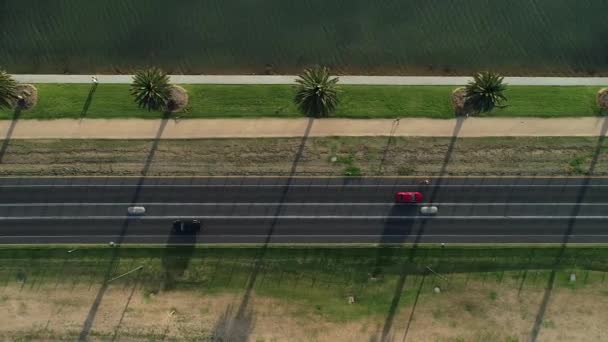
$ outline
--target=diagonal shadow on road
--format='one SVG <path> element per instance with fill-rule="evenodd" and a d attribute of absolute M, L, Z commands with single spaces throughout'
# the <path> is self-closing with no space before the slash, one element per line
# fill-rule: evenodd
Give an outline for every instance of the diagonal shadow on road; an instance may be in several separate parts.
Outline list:
<path fill-rule="evenodd" d="M 119 234 L 115 242 L 115 246 L 112 250 L 109 263 L 104 274 L 103 282 L 90 308 L 79 335 L 79 341 L 86 341 L 90 332 L 103 297 L 107 290 L 109 285 L 109 281 L 112 277 L 115 269 L 118 265 L 119 257 L 119 246 L 124 240 L 128 228 L 131 223 L 131 219 L 127 218 L 123 222 L 120 229 Z M 153 141 L 148 155 L 145 161 L 133 195 L 131 200 L 131 204 L 136 204 L 140 198 L 142 187 L 148 174 L 169 118 L 169 113 L 164 113 L 155 137 Z"/>
<path fill-rule="evenodd" d="M 604 116 L 595 150 L 593 153 L 586 176 L 583 180 L 576 198 L 576 204 L 570 214 L 570 218 L 568 222 L 567 227 L 561 242 L 561 247 L 555 260 L 545 289 L 543 295 L 530 335 L 529 341 L 536 341 L 540 332 L 541 328 L 556 280 L 557 272 L 564 257 L 569 242 L 574 230 L 576 222 L 576 217 L 580 212 L 584 200 L 588 190 L 599 160 L 604 148 L 605 139 L 608 132 L 608 118 Z"/>
<path fill-rule="evenodd" d="M 248 337 L 243 335 L 243 330 L 248 330 L 241 326 L 238 328 L 242 330 L 236 333 L 236 322 L 252 324 L 252 311 L 249 305 L 252 293 L 258 277 L 264 266 L 264 260 L 271 240 L 275 230 L 280 220 L 279 216 L 283 210 L 284 204 L 287 199 L 291 185 L 297 172 L 298 165 L 303 156 L 307 141 L 309 137 L 314 122 L 314 118 L 309 118 L 306 128 L 294 157 L 288 176 L 280 194 L 278 196 L 278 205 L 265 235 L 265 239 L 256 256 L 252 270 L 246 282 L 244 294 L 234 314 L 232 314 L 233 308 L 229 307 L 216 324 L 218 330 L 215 333 L 221 332 L 230 336 L 237 333 L 239 334 L 239 339 L 245 339 Z"/>
<path fill-rule="evenodd" d="M 408 270 L 415 257 L 418 246 L 424 234 L 425 228 L 427 221 L 423 219 L 420 223 L 417 231 L 413 231 L 412 227 L 416 227 L 413 223 L 406 234 L 415 233 L 415 237 L 407 259 L 404 263 L 398 278 L 391 302 L 381 333 L 380 342 L 388 341 L 393 339 L 390 335 L 394 320 L 404 289 L 408 274 Z M 465 117 L 458 117 L 456 121 L 448 147 L 440 170 L 438 176 L 430 187 L 430 189 L 426 197 L 426 202 L 433 203 L 437 196 L 437 194 L 445 180 L 444 178 L 447 173 L 447 168 L 450 162 L 461 130 L 465 120 Z M 414 315 L 415 305 L 411 310 L 403 338 L 405 342 Z M 404 235 L 404 241 L 408 237 Z M 416 294 L 418 299 L 420 293 Z M 419 287 L 419 292 L 423 289 Z"/>

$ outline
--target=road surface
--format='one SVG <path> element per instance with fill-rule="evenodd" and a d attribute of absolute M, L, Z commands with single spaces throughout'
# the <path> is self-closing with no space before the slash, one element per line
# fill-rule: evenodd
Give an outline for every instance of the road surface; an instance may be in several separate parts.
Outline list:
<path fill-rule="evenodd" d="M 486 242 L 593 243 L 608 242 L 608 178 L 454 178 L 432 179 L 430 185 L 423 185 L 416 178 L 372 178 L 352 179 L 330 178 L 138 178 L 2 178 L 0 182 L 0 243 L 132 243 L 321 243 Z M 183 218 L 199 218 L 204 226 L 196 237 L 171 234 L 172 221 Z M 425 195 L 424 203 L 418 205 L 394 204 L 395 191 L 419 191 Z M 132 205 L 146 206 L 146 215 L 139 217 L 128 216 L 125 209 Z M 419 206 L 431 203 L 440 209 L 434 217 L 420 215 Z"/>

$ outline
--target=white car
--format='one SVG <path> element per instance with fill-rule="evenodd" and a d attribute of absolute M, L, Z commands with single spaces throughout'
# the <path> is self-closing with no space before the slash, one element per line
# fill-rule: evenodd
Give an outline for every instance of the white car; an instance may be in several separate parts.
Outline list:
<path fill-rule="evenodd" d="M 420 213 L 424 215 L 433 215 L 437 214 L 438 210 L 439 209 L 435 206 L 422 206 L 420 209 Z"/>
<path fill-rule="evenodd" d="M 132 206 L 127 208 L 127 211 L 129 215 L 144 215 L 146 211 L 145 207 L 141 206 Z"/>

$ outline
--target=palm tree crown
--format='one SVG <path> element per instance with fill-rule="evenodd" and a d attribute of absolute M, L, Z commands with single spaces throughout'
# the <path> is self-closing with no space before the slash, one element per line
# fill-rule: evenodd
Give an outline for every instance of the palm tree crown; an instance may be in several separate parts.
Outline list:
<path fill-rule="evenodd" d="M 158 68 L 151 68 L 137 71 L 133 78 L 130 91 L 139 107 L 148 109 L 148 111 L 153 110 L 165 110 L 169 100 L 171 86 L 169 80 L 169 76 L 160 69 Z"/>
<path fill-rule="evenodd" d="M 296 82 L 298 84 L 294 102 L 300 111 L 307 116 L 318 117 L 325 117 L 332 113 L 335 109 L 338 103 L 338 90 L 336 86 L 339 80 L 338 78 L 330 78 L 329 68 L 325 67 L 315 67 L 313 68 L 304 70 L 303 74 L 300 75 Z"/>
<path fill-rule="evenodd" d="M 0 109 L 4 108 L 9 109 L 13 107 L 13 101 L 17 98 L 17 94 L 16 89 L 17 83 L 8 73 L 3 70 L 0 70 Z"/>
<path fill-rule="evenodd" d="M 502 102 L 507 100 L 503 93 L 506 90 L 507 86 L 503 81 L 504 77 L 496 73 L 490 72 L 481 72 L 473 76 L 473 81 L 469 82 L 465 89 L 466 89 L 466 105 L 470 107 L 475 113 L 487 112 L 491 111 L 495 106 L 500 106 Z"/>

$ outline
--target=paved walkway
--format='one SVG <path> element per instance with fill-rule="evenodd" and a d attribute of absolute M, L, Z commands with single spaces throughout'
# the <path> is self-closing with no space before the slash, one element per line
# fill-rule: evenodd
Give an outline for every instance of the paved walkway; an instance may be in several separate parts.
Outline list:
<path fill-rule="evenodd" d="M 57 139 L 66 138 L 89 139 L 149 139 L 156 138 L 162 130 L 161 139 L 219 138 L 234 137 L 301 137 L 307 129 L 310 119 L 300 118 L 298 119 L 210 119 L 170 120 L 115 119 L 111 120 L 97 119 L 74 120 L 66 119 L 43 121 L 36 120 L 0 121 L 0 139 Z M 455 120 L 413 119 L 402 119 L 398 121 L 387 119 L 356 120 L 348 119 L 322 119 L 314 120 L 309 135 L 314 137 L 327 136 L 387 136 L 392 134 L 396 136 L 427 136 L 448 137 L 457 132 L 459 137 L 512 136 L 592 136 L 605 135 L 608 128 L 608 118 L 587 118 L 540 119 L 536 118 L 474 118 Z"/>
<path fill-rule="evenodd" d="M 463 85 L 470 81 L 470 77 L 430 77 L 408 76 L 340 76 L 340 83 L 350 85 L 452 85 Z M 171 75 L 171 82 L 178 84 L 293 84 L 296 76 L 288 75 L 267 76 L 263 75 Z M 565 86 L 608 86 L 608 77 L 506 77 L 505 81 L 511 85 L 542 85 Z M 93 75 L 27 75 L 12 75 L 18 82 L 27 83 L 91 83 Z M 100 83 L 118 83 L 129 84 L 132 80 L 132 75 L 98 75 L 97 77 Z"/>

